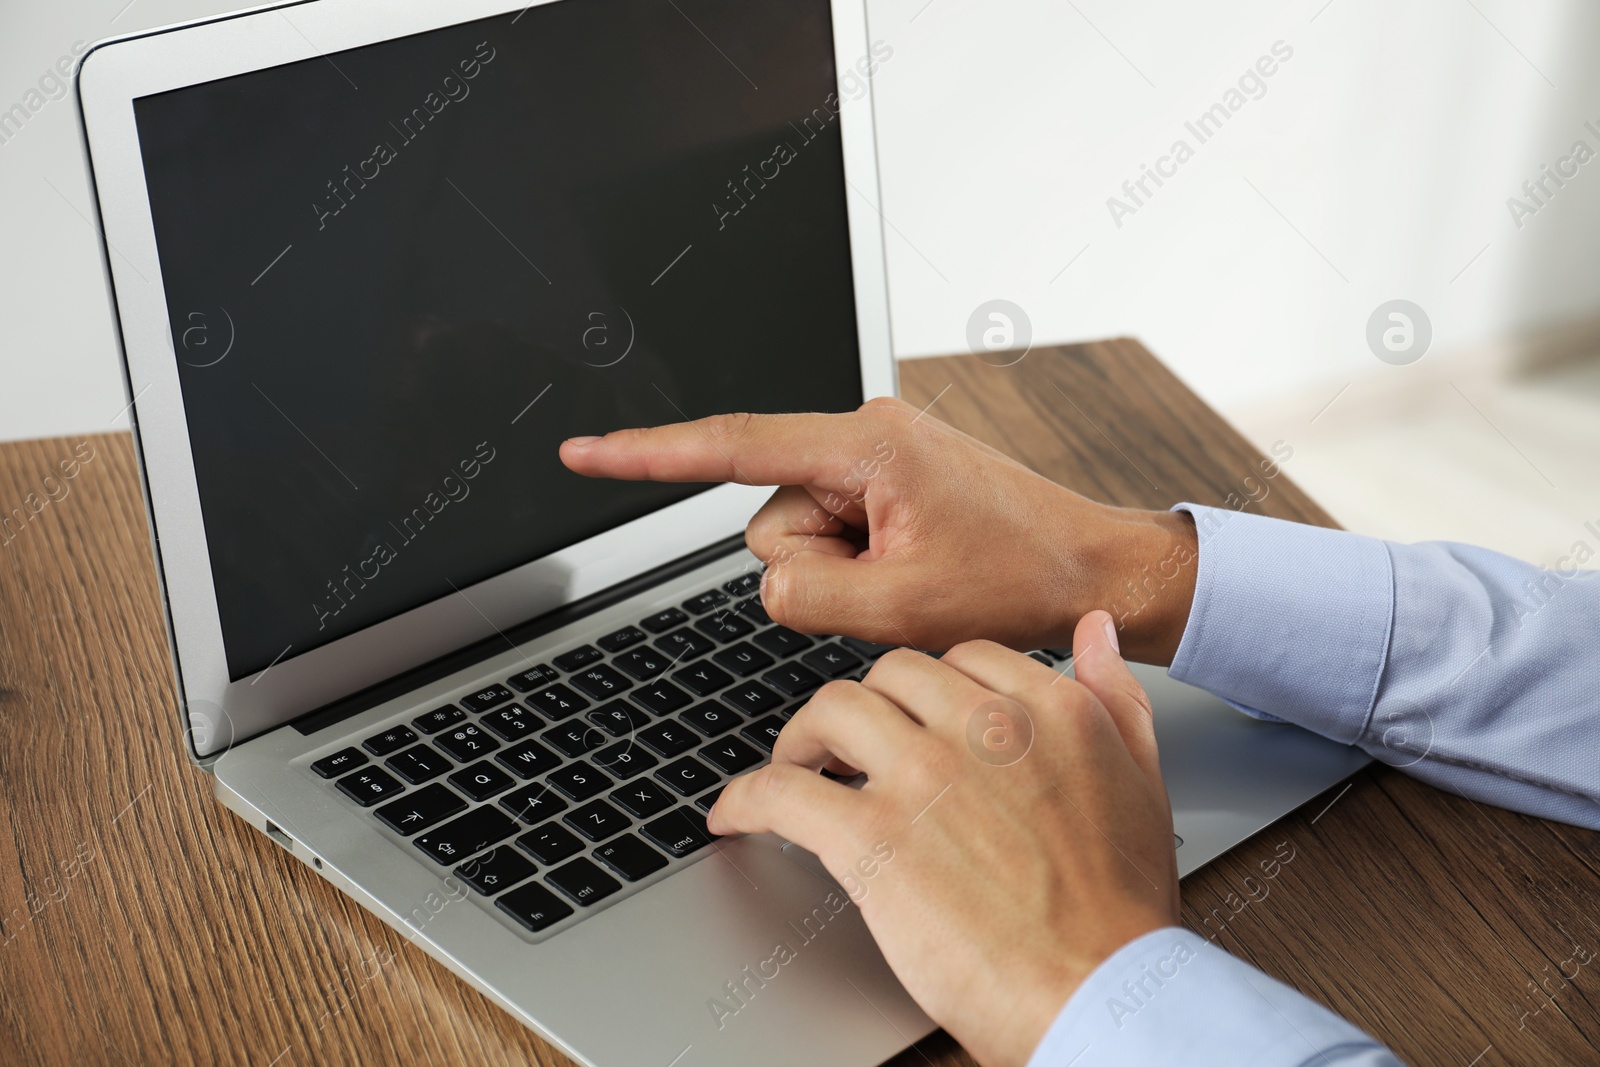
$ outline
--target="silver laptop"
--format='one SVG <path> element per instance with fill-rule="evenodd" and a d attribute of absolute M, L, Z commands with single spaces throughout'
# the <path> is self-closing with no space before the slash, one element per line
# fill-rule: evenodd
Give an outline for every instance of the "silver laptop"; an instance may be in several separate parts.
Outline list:
<path fill-rule="evenodd" d="M 863 0 L 449 0 L 322 0 L 265 9 L 102 44 L 85 57 L 79 89 L 187 738 L 226 806 L 580 1063 L 595 1065 L 876 1064 L 931 1031 L 876 950 L 856 910 L 812 857 L 770 837 L 711 839 L 704 814 L 726 779 L 764 762 L 779 728 L 823 678 L 861 676 L 883 649 L 844 637 L 796 634 L 772 625 L 755 594 L 759 568 L 738 537 L 765 492 L 744 487 L 604 483 L 572 476 L 556 460 L 562 438 L 734 410 L 843 410 L 895 389 L 873 127 L 872 76 L 895 49 L 870 31 Z M 1357 769 L 1365 757 L 1290 728 L 1254 721 L 1148 670 L 1187 873 Z"/>

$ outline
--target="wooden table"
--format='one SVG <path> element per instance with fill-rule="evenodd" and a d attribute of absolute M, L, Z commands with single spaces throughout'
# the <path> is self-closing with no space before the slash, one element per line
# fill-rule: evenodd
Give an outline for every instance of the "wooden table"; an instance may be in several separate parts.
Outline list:
<path fill-rule="evenodd" d="M 147 1064 L 564 1064 L 568 1061 L 214 802 L 209 780 L 183 757 L 151 551 L 128 435 L 0 444 L 0 517 L 20 506 L 29 519 L 0 533 L 0 949 L 0 1063 Z M 1185 918 L 1192 927 L 1245 895 L 1244 880 L 1280 841 L 1292 842 L 1297 858 L 1218 937 L 1223 946 L 1354 1020 L 1414 1064 L 1600 1063 L 1600 966 L 1561 978 L 1574 947 L 1600 953 L 1600 873 L 1595 834 L 1483 807 L 1384 770 L 1364 772 L 1184 883 Z M 1257 453 L 1132 340 L 1036 351 L 1012 367 L 994 367 L 970 357 L 905 364 L 903 395 L 953 423 L 1072 488 L 1121 504 L 1161 508 L 1181 499 L 1220 504 L 1252 471 Z M 1332 521 L 1284 476 L 1256 510 L 1308 522 Z M 899 1067 L 972 1063 L 939 1034 L 893 1061 Z M 93 456 L 67 481 L 60 470 L 76 449 Z"/>

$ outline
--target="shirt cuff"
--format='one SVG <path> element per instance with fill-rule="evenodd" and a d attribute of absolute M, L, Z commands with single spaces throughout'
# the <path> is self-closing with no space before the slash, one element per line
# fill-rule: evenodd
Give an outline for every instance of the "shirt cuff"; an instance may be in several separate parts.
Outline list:
<path fill-rule="evenodd" d="M 1029 1060 L 1029 1067 L 1096 1067 L 1131 1064 L 1197 1066 L 1247 1063 L 1261 1067 L 1288 1067 L 1328 1063 L 1397 1064 L 1376 1041 L 1326 1009 L 1182 928 L 1168 927 L 1137 938 L 1104 961 L 1073 994 Z"/>
<path fill-rule="evenodd" d="M 1169 673 L 1172 677 L 1211 692 L 1249 713 L 1286 720 L 1343 743 L 1355 744 L 1367 728 L 1387 657 L 1394 612 L 1393 563 L 1383 541 L 1354 534 L 1187 503 L 1174 507 L 1193 516 L 1198 534 L 1199 560 L 1195 594 L 1186 628 Z"/>

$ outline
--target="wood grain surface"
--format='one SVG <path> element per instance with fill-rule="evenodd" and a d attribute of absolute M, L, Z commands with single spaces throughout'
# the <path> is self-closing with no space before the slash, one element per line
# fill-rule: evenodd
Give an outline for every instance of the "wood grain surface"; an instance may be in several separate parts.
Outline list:
<path fill-rule="evenodd" d="M 567 1060 L 213 801 L 209 778 L 184 758 L 147 526 L 127 434 L 0 445 L 0 1002 L 0 1064 L 380 1064 L 565 1065 Z M 1185 921 L 1239 955 L 1351 1018 L 1415 1064 L 1600 1063 L 1599 978 L 1586 969 L 1567 981 L 1558 971 L 1575 946 L 1600 950 L 1600 871 L 1593 834 L 1481 807 L 1384 770 L 1364 773 L 1185 882 Z M 1134 341 L 1036 351 L 1005 369 L 965 357 L 903 365 L 905 397 L 1069 486 L 1120 504 L 1164 507 L 1181 499 L 1220 504 L 1256 473 L 1257 453 Z M 1331 522 L 1292 482 L 1293 459 L 1253 511 L 1306 521 Z M 893 1061 L 899 1067 L 972 1063 L 939 1034 Z M 1292 844 L 1296 858 L 1237 914 L 1250 877 L 1281 841 Z"/>

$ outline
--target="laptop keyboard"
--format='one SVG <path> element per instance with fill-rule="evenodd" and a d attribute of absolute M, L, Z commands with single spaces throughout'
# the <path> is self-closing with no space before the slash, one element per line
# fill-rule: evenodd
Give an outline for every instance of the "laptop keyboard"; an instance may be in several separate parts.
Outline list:
<path fill-rule="evenodd" d="M 310 764 L 314 772 L 417 849 L 422 858 L 485 897 L 530 932 L 540 933 L 712 844 L 705 816 L 728 779 L 767 761 L 781 727 L 815 689 L 833 678 L 859 678 L 888 647 L 857 640 L 805 636 L 773 624 L 758 601 L 759 573 L 748 573 L 644 618 L 401 724 L 393 724 Z"/>
<path fill-rule="evenodd" d="M 759 573 L 747 573 L 667 608 L 414 718 L 407 724 L 393 724 L 310 764 L 313 771 L 395 833 L 411 841 L 422 858 L 483 896 L 531 933 L 543 932 L 712 844 L 705 817 L 729 778 L 765 763 L 784 724 L 815 690 L 833 678 L 860 678 L 889 647 L 855 639 L 806 636 L 774 624 L 759 601 Z M 1032 655 L 1053 668 L 1068 659 L 1066 652 L 1049 649 Z"/>

